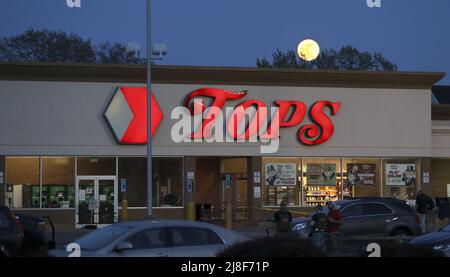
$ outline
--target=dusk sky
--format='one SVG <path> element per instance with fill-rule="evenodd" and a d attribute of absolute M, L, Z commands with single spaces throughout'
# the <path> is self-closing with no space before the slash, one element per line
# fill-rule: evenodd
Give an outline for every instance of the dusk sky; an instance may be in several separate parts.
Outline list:
<path fill-rule="evenodd" d="M 447 72 L 447 76 L 440 84 L 450 85 L 450 0 L 382 0 L 382 8 L 368 8 L 365 0 L 176 0 L 152 0 L 152 43 L 166 43 L 168 47 L 168 56 L 159 64 L 186 65 L 232 66 L 255 66 L 256 58 L 265 56 L 271 59 L 271 54 L 277 47 L 284 50 L 296 49 L 298 42 L 305 38 L 312 38 L 318 41 L 322 48 L 338 48 L 350 44 L 361 50 L 380 51 L 389 59 L 398 64 L 400 71 L 440 71 Z M 145 0 L 82 0 L 82 8 L 68 8 L 65 0 L 0 0 L 0 36 L 8 36 L 21 33 L 28 28 L 71 31 L 85 38 L 90 38 L 96 43 L 108 41 L 113 42 L 138 42 L 145 50 L 146 32 L 146 23 Z"/>

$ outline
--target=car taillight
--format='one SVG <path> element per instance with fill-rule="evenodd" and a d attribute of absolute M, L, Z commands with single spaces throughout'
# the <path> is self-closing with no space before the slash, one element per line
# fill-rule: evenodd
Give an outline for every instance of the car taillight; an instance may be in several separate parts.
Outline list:
<path fill-rule="evenodd" d="M 22 239 L 23 239 L 24 235 L 24 230 L 23 226 L 18 219 L 16 215 L 12 212 L 11 211 L 11 215 L 16 224 L 19 229 L 19 238 Z"/>

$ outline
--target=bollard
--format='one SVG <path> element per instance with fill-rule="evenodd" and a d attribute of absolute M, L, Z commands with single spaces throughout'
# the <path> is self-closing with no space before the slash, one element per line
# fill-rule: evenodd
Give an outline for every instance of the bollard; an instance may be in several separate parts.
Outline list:
<path fill-rule="evenodd" d="M 121 221 L 127 221 L 128 219 L 128 203 L 126 199 L 123 199 L 122 202 L 121 217 Z"/>
<path fill-rule="evenodd" d="M 196 213 L 195 206 L 194 202 L 188 202 L 187 205 L 187 211 L 186 218 L 191 221 L 195 221 L 196 219 Z"/>
<path fill-rule="evenodd" d="M 232 229 L 232 205 L 231 203 L 227 203 L 226 206 L 225 214 L 226 228 L 231 229 Z"/>

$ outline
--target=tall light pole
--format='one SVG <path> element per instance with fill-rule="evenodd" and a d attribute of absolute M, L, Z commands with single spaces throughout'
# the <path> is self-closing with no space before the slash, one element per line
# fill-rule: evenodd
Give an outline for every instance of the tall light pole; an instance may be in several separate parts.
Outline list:
<path fill-rule="evenodd" d="M 147 48 L 147 214 L 146 218 L 150 220 L 153 216 L 152 211 L 152 185 L 153 181 L 152 170 L 152 158 L 151 135 L 151 57 L 152 53 L 151 34 L 151 1 L 147 0 Z"/>

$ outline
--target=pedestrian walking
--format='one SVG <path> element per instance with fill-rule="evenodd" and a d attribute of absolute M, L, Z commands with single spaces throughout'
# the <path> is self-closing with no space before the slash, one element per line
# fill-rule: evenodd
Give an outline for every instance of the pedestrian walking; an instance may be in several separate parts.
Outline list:
<path fill-rule="evenodd" d="M 329 202 L 327 203 L 329 211 L 328 216 L 328 235 L 330 239 L 331 247 L 330 252 L 333 253 L 338 253 L 339 249 L 341 248 L 339 243 L 340 229 L 342 222 L 342 213 L 341 213 L 333 202 Z"/>
<path fill-rule="evenodd" d="M 290 233 L 292 230 L 292 214 L 288 211 L 286 202 L 282 202 L 280 205 L 280 210 L 275 213 L 274 216 L 274 221 L 276 225 L 276 228 L 277 232 L 282 233 Z"/>
<path fill-rule="evenodd" d="M 429 215 L 430 211 L 431 211 L 435 208 L 434 205 L 432 198 L 427 195 L 423 192 L 418 190 L 416 200 L 416 211 L 419 217 L 420 225 L 421 229 L 423 233 L 426 233 L 427 229 L 427 223 L 426 225 L 427 219 L 427 214 Z"/>
<path fill-rule="evenodd" d="M 312 245 L 316 247 L 319 250 L 325 253 L 327 252 L 325 242 L 327 237 L 328 225 L 328 216 L 324 213 L 322 205 L 317 205 L 315 211 L 315 212 L 312 217 L 311 226 L 311 239 Z"/>

